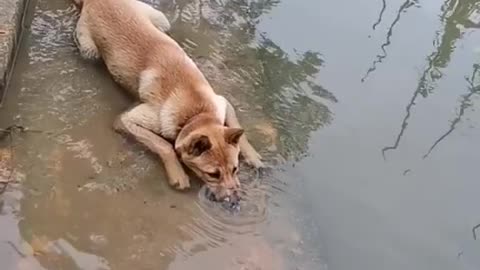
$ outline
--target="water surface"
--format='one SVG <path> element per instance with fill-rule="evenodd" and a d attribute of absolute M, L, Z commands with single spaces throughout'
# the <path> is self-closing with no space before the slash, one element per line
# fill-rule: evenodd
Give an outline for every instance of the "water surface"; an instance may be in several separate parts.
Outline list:
<path fill-rule="evenodd" d="M 160 161 L 138 144 L 115 133 L 111 127 L 116 116 L 131 105 L 131 100 L 112 81 L 102 65 L 81 60 L 71 38 L 78 12 L 73 5 L 63 0 L 32 0 L 27 27 L 0 119 L 1 127 L 18 124 L 36 131 L 15 134 L 1 141 L 4 168 L 0 175 L 12 182 L 0 199 L 0 259 L 5 269 L 325 269 L 480 269 L 480 245 L 472 231 L 479 222 L 480 188 L 478 163 L 480 159 L 478 98 L 479 88 L 480 1 L 466 0 L 432 1 L 396 0 L 360 1 L 276 0 L 252 1 L 204 0 L 149 1 L 164 11 L 173 23 L 172 35 L 193 58 L 218 92 L 230 99 L 237 109 L 249 136 L 273 169 L 261 175 L 244 166 L 241 177 L 248 195 L 240 213 L 232 215 L 204 200 L 198 182 L 190 192 L 180 193 L 168 188 Z"/>

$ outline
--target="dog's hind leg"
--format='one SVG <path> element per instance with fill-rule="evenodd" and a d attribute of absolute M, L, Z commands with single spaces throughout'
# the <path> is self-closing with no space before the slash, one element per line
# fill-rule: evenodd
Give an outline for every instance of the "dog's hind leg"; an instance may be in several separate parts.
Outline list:
<path fill-rule="evenodd" d="M 164 32 L 168 32 L 169 31 L 171 27 L 169 22 L 165 15 L 160 11 L 145 3 L 137 0 L 136 3 L 136 7 L 138 11 L 144 14 L 148 17 L 155 27 L 157 27 L 160 31 Z"/>
<path fill-rule="evenodd" d="M 159 121 L 158 116 L 158 112 L 153 105 L 143 103 L 126 112 L 119 116 L 114 125 L 114 127 L 117 131 L 121 131 L 134 136 L 136 140 L 148 147 L 153 152 L 159 155 L 163 162 L 169 181 L 170 185 L 180 190 L 186 189 L 190 187 L 189 179 L 176 155 L 175 151 L 172 144 L 157 134 Z"/>
<path fill-rule="evenodd" d="M 75 36 L 75 40 L 78 48 L 82 57 L 86 59 L 93 60 L 99 60 L 100 56 L 98 49 L 94 42 L 90 33 L 90 31 L 86 22 L 87 18 L 86 15 L 82 14 L 79 19 L 76 27 Z"/>
<path fill-rule="evenodd" d="M 249 142 L 245 134 L 241 136 L 239 143 L 240 151 L 246 162 L 248 164 L 256 168 L 261 168 L 265 166 L 261 160 L 261 156 L 258 153 Z M 237 128 L 241 128 L 241 126 L 235 112 L 233 105 L 229 101 L 225 99 L 227 104 L 225 123 L 228 127 Z"/>

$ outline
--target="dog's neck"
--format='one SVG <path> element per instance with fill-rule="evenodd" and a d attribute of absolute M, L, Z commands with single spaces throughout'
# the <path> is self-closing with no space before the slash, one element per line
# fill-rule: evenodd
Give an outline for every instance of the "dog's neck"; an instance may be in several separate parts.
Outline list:
<path fill-rule="evenodd" d="M 188 137 L 189 134 L 194 131 L 201 127 L 203 127 L 211 125 L 224 125 L 220 121 L 216 116 L 214 112 L 207 111 L 195 115 L 186 121 L 183 125 L 179 127 L 181 129 L 180 130 L 175 141 L 175 145 L 179 145 L 177 144 L 184 138 Z"/>

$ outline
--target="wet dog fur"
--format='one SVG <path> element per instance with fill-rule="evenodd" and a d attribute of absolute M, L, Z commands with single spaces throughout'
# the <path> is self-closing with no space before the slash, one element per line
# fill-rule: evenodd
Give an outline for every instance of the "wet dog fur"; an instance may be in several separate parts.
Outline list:
<path fill-rule="evenodd" d="M 258 168 L 263 166 L 260 156 L 248 141 L 237 118 L 233 107 L 228 100 L 216 94 L 200 70 L 177 43 L 165 33 L 171 25 L 163 13 L 144 3 L 137 0 L 73 0 L 82 10 L 75 32 L 77 44 L 82 57 L 93 60 L 102 59 L 116 82 L 136 97 L 140 103 L 136 106 L 120 115 L 114 125 L 116 130 L 130 135 L 158 155 L 163 162 L 170 185 L 180 190 L 190 188 L 190 181 L 181 163 L 183 163 L 205 182 L 218 199 L 226 198 L 236 192 L 240 185 L 237 175 L 240 152 L 248 164 Z"/>

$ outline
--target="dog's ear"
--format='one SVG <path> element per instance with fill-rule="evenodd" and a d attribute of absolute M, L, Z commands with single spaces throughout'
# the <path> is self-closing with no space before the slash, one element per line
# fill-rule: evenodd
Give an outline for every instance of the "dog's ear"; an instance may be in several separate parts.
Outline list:
<path fill-rule="evenodd" d="M 241 137 L 244 134 L 244 130 L 241 128 L 226 128 L 224 136 L 227 143 L 230 144 L 234 145 L 238 144 L 239 141 Z"/>
<path fill-rule="evenodd" d="M 186 150 L 189 155 L 198 156 L 199 156 L 203 153 L 208 150 L 212 147 L 212 145 L 208 136 L 204 135 L 198 135 L 194 137 L 193 137 L 190 142 L 189 142 Z"/>

